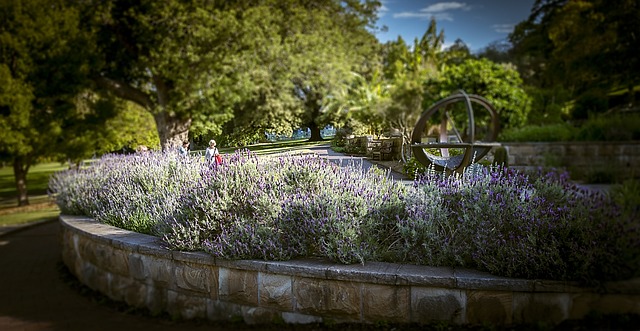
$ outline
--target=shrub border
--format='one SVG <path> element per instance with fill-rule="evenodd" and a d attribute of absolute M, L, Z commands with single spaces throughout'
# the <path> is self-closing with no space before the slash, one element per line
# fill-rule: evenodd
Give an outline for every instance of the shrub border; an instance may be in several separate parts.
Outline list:
<path fill-rule="evenodd" d="M 460 325 L 492 324 L 504 326 L 545 322 L 556 325 L 566 320 L 581 320 L 590 313 L 613 314 L 631 313 L 640 315 L 640 278 L 625 281 L 604 283 L 600 288 L 586 288 L 572 282 L 505 278 L 467 269 L 370 262 L 363 265 L 341 265 L 322 259 L 304 259 L 288 261 L 220 260 L 202 252 L 172 251 L 164 247 L 159 238 L 113 227 L 82 216 L 60 215 L 63 262 L 81 282 L 117 301 L 122 301 L 133 307 L 149 309 L 151 313 L 165 313 L 185 319 L 234 320 L 242 319 L 249 324 L 272 323 L 412 323 L 425 324 L 443 322 Z"/>

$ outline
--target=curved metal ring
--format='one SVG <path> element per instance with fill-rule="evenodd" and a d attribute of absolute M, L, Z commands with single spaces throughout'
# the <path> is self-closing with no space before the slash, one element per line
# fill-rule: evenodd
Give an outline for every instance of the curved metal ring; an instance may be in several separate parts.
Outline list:
<path fill-rule="evenodd" d="M 497 137 L 499 123 L 497 113 L 489 101 L 484 98 L 477 95 L 469 95 L 460 89 L 459 93 L 450 96 L 439 101 L 434 104 L 427 110 L 422 113 L 414 128 L 412 136 L 412 151 L 417 160 L 425 166 L 435 166 L 435 169 L 440 171 L 447 170 L 457 171 L 467 166 L 473 162 L 482 159 L 492 148 Z M 428 120 L 442 108 L 446 106 L 460 101 L 464 101 L 469 119 L 469 141 L 465 141 L 460 143 L 440 143 L 422 144 L 422 134 L 425 130 Z M 484 138 L 482 143 L 475 143 L 475 123 L 472 103 L 476 103 L 482 106 L 489 112 L 491 119 L 491 128 Z M 426 152 L 424 147 L 435 148 L 464 148 L 465 152 L 463 156 L 443 157 L 439 157 Z"/>

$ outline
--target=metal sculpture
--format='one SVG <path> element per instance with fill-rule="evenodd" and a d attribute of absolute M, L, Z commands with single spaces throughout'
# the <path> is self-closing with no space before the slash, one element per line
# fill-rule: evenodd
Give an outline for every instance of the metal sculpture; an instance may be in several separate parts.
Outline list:
<path fill-rule="evenodd" d="M 497 137 L 499 123 L 497 113 L 489 101 L 477 95 L 469 95 L 461 90 L 459 92 L 437 102 L 421 114 L 413 130 L 411 148 L 414 156 L 419 162 L 428 167 L 432 166 L 439 171 L 461 171 L 472 163 L 480 160 L 490 151 L 492 147 L 499 146 L 495 141 Z M 441 121 L 445 128 L 447 124 L 451 125 L 458 141 L 450 142 L 443 133 L 437 142 L 423 142 L 423 135 L 430 119 L 437 114 L 441 114 Z M 489 113 L 490 119 L 485 137 L 481 140 L 475 140 L 476 125 L 474 117 L 473 103 L 480 105 Z M 463 102 L 465 106 L 468 126 L 462 136 L 457 129 L 447 110 L 450 106 L 459 102 Z M 464 153 L 452 156 L 446 155 L 449 149 L 463 149 Z M 439 149 L 447 152 L 437 156 L 426 149 Z"/>

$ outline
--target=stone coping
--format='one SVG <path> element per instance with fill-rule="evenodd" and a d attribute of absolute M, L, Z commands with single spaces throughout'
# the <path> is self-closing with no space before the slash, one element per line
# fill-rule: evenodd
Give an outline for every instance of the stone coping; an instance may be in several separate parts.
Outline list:
<path fill-rule="evenodd" d="M 136 306 L 145 306 L 153 311 L 167 311 L 187 318 L 202 317 L 215 320 L 239 315 L 248 323 L 271 322 L 278 319 L 290 323 L 318 322 L 324 320 L 371 323 L 385 319 L 384 308 L 367 294 L 373 288 L 401 303 L 395 303 L 397 309 L 404 311 L 389 312 L 389 321 L 404 323 L 425 323 L 444 320 L 456 324 L 478 323 L 488 321 L 503 325 L 534 322 L 551 318 L 544 311 L 558 309 L 562 312 L 552 318 L 553 324 L 568 319 L 578 319 L 593 311 L 640 314 L 640 279 L 607 283 L 597 289 L 582 287 L 573 282 L 508 278 L 468 269 L 374 262 L 354 265 L 345 265 L 318 258 L 301 259 L 286 261 L 230 260 L 218 259 L 203 252 L 172 251 L 164 247 L 160 238 L 137 233 L 100 223 L 88 217 L 61 215 L 63 255 L 64 262 L 83 283 L 112 297 Z M 280 291 L 287 293 L 284 304 L 272 305 L 264 303 L 283 299 L 262 297 L 273 289 L 260 282 L 273 277 L 280 279 Z M 207 283 L 184 291 L 177 270 L 185 265 L 199 278 L 191 281 Z M 334 307 L 328 297 L 344 298 L 349 295 L 354 298 L 346 299 L 344 306 Z M 243 280 L 241 287 L 233 287 L 239 274 Z M 175 299 L 183 296 L 199 298 L 199 300 Z M 333 293 L 345 283 L 349 288 Z M 258 284 L 247 285 L 247 276 Z M 621 302 L 614 309 L 609 302 Z M 488 313 L 486 307 L 494 307 Z M 172 278 L 178 283 L 172 285 Z"/>

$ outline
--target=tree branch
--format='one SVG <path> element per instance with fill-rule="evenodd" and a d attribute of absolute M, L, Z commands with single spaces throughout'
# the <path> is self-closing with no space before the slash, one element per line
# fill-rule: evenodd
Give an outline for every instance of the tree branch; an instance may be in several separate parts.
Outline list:
<path fill-rule="evenodd" d="M 133 87 L 131 85 L 108 78 L 101 76 L 94 79 L 94 80 L 98 86 L 106 89 L 112 92 L 117 96 L 124 99 L 134 102 L 145 108 L 149 110 L 153 108 L 153 102 L 149 95 L 145 93 L 140 90 Z"/>

